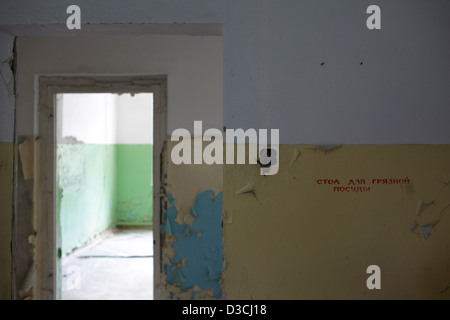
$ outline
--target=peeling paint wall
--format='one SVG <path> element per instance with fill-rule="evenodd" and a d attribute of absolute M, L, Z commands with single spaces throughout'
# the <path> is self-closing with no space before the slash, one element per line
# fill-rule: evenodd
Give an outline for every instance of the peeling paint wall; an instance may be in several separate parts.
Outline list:
<path fill-rule="evenodd" d="M 116 122 L 114 96 L 110 94 L 56 94 L 57 127 L 56 148 L 57 188 L 57 204 L 58 258 L 63 257 L 86 244 L 101 233 L 115 226 L 114 208 L 116 188 L 115 184 L 116 176 L 115 146 L 111 144 L 111 140 L 115 138 Z"/>
<path fill-rule="evenodd" d="M 110 145 L 79 144 L 61 144 L 57 145 L 58 168 L 58 223 L 60 230 L 59 243 L 58 247 L 60 251 L 59 257 L 64 256 L 83 245 L 108 229 L 115 226 L 115 214 L 114 210 L 115 200 L 115 181 L 116 177 L 115 162 L 115 147 Z"/>
<path fill-rule="evenodd" d="M 219 299 L 223 293 L 220 284 L 222 276 L 223 255 L 222 246 L 222 193 L 216 196 L 213 191 L 209 190 L 199 194 L 196 199 L 196 205 L 191 208 L 190 212 L 194 221 L 191 225 L 184 223 L 180 224 L 176 221 L 178 214 L 176 207 L 176 201 L 171 194 L 168 194 L 167 208 L 163 216 L 164 222 L 161 227 L 162 233 L 166 238 L 166 244 L 171 243 L 173 256 L 167 255 L 168 261 L 164 264 L 170 299 L 181 297 L 176 293 L 191 291 L 191 299 L 195 299 L 199 294 L 199 298 L 209 297 Z"/>
<path fill-rule="evenodd" d="M 19 135 L 35 134 L 33 111 L 33 83 L 35 74 L 107 74 L 169 74 L 169 130 L 190 126 L 194 120 L 204 120 L 209 128 L 280 128 L 282 148 L 280 172 L 272 177 L 261 177 L 256 166 L 224 166 L 225 267 L 223 280 L 226 298 L 403 297 L 448 297 L 448 229 L 447 188 L 449 130 L 450 72 L 448 39 L 450 4 L 445 0 L 433 1 L 411 0 L 407 3 L 385 0 L 376 1 L 382 9 L 382 30 L 372 32 L 365 27 L 367 2 L 355 0 L 342 4 L 332 0 L 315 1 L 286 0 L 242 1 L 173 1 L 157 2 L 109 0 L 107 10 L 99 3 L 81 1 L 86 27 L 82 32 L 89 35 L 89 24 L 121 23 L 148 30 L 147 22 L 181 26 L 185 23 L 223 23 L 224 40 L 212 50 L 199 39 L 183 39 L 179 44 L 165 37 L 137 37 L 118 46 L 119 37 L 108 39 L 66 37 L 25 39 L 24 52 L 33 52 L 33 59 L 24 59 L 20 101 L 24 106 L 18 110 Z M 167 207 L 176 209 L 176 223 L 192 225 L 194 219 L 189 213 L 198 195 L 210 189 L 217 195 L 223 188 L 215 188 L 204 166 L 197 165 L 176 167 L 167 165 L 166 196 Z M 44 7 L 30 0 L 19 0 L 20 4 L 7 6 L 0 13 L 0 22 L 15 25 L 24 33 L 65 35 L 63 6 L 52 0 Z M 374 262 L 381 266 L 383 287 L 381 291 L 367 292 L 365 268 Z M 172 298 L 193 298 L 192 290 L 174 286 Z M 165 253 L 169 259 L 176 256 L 172 244 L 166 241 Z M 79 45 L 91 48 L 88 59 L 80 54 Z M 99 31 L 122 29 L 108 25 Z M 190 81 L 201 73 L 205 81 Z M 224 81 L 211 81 L 209 75 L 217 76 Z M 394 181 L 407 178 L 410 182 L 401 184 Z M 176 200 L 175 205 L 169 203 L 169 193 Z M 127 60 L 127 67 L 116 63 Z M 72 68 L 65 65 L 68 60 L 73 62 Z"/>
<path fill-rule="evenodd" d="M 0 299 L 11 299 L 12 271 L 12 231 L 11 224 L 12 220 L 13 186 L 13 151 L 14 153 L 13 143 L 8 143 L 0 142 L 0 258 Z"/>
<path fill-rule="evenodd" d="M 226 299 L 450 299 L 450 292 L 446 289 L 450 283 L 450 146 L 354 146 L 346 145 L 330 150 L 307 145 L 282 145 L 280 149 L 280 170 L 275 176 L 260 176 L 257 165 L 225 165 L 224 170 L 224 253 L 226 265 L 223 279 Z M 366 268 L 373 263 L 381 268 L 381 290 L 368 290 Z M 254 194 L 238 192 L 247 185 L 252 185 Z"/>
<path fill-rule="evenodd" d="M 21 93 L 18 99 L 18 113 L 17 118 L 19 135 L 38 135 L 38 129 L 35 125 L 37 112 L 33 107 L 35 76 L 40 74 L 53 75 L 75 75 L 98 74 L 131 75 L 167 75 L 168 87 L 168 131 L 181 127 L 191 128 L 194 120 L 201 118 L 208 127 L 222 128 L 223 75 L 222 70 L 223 51 L 222 38 L 217 36 L 199 37 L 177 35 L 169 36 L 160 35 L 126 36 L 114 36 L 57 38 L 41 37 L 18 37 L 18 57 L 20 61 L 18 86 Z M 171 168 L 166 173 L 170 178 L 168 182 L 168 189 L 177 200 L 180 217 L 195 205 L 197 195 L 206 190 L 213 190 L 217 197 L 222 190 L 222 173 L 212 172 L 210 166 L 203 171 L 198 168 Z M 119 201 L 118 213 L 125 215 L 144 204 L 141 198 L 129 198 L 126 193 L 127 198 Z M 122 178 L 123 184 L 127 189 L 138 181 L 130 176 Z M 127 148 L 142 147 L 135 145 L 123 146 L 125 162 L 130 160 Z M 198 293 L 198 298 L 208 295 L 214 296 L 218 291 L 210 293 L 206 290 Z M 148 150 L 136 150 L 136 156 L 142 156 Z M 89 48 L 84 50 L 84 54 L 80 54 L 80 48 Z M 198 173 L 207 175 L 198 179 Z M 146 193 L 145 202 L 150 198 Z M 137 135 L 143 137 L 142 130 Z M 216 268 L 214 278 L 219 273 Z M 125 115 L 118 115 L 122 120 Z M 142 164 L 143 160 L 136 162 Z"/>
<path fill-rule="evenodd" d="M 6 34 L 0 31 L 0 110 L 0 142 L 13 142 L 14 138 L 14 128 L 15 120 L 14 122 L 15 98 L 15 77 L 13 67 L 14 69 L 14 45 L 15 37 L 9 34 Z"/>
<path fill-rule="evenodd" d="M 34 240 L 36 233 L 33 224 L 33 196 L 34 182 L 33 178 L 34 172 L 34 163 L 35 141 L 33 136 L 21 137 L 18 142 L 17 180 L 16 199 L 16 211 L 15 226 L 16 224 L 14 239 L 16 243 L 16 247 L 21 249 L 16 251 L 14 257 L 15 285 L 17 289 L 15 297 L 21 299 L 29 299 L 32 295 L 32 283 L 35 278 L 35 266 L 33 257 L 35 248 L 34 244 Z"/>
<path fill-rule="evenodd" d="M 14 142 L 14 122 L 15 98 L 14 59 L 14 37 L 0 32 L 0 72 L 1 76 L 0 83 L 0 300 L 12 298 L 12 273 L 13 269 L 12 258 L 13 237 L 12 234 L 13 209 L 13 178 L 15 153 Z"/>
<path fill-rule="evenodd" d="M 164 177 L 163 182 L 164 195 L 162 216 L 161 235 L 163 237 L 162 258 L 167 284 L 166 288 L 167 298 L 172 299 L 218 299 L 222 297 L 222 282 L 223 254 L 222 213 L 223 203 L 222 184 L 223 170 L 222 165 L 174 165 L 170 159 L 170 153 L 176 142 L 169 142 L 163 160 Z"/>

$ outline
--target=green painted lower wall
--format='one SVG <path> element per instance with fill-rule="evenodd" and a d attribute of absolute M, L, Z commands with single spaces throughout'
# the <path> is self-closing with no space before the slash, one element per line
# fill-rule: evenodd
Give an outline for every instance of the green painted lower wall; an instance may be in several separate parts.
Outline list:
<path fill-rule="evenodd" d="M 116 166 L 117 182 L 115 212 L 116 221 L 117 225 L 152 226 L 153 186 L 152 174 L 153 162 L 153 145 L 121 145 L 116 145 Z"/>
<path fill-rule="evenodd" d="M 13 158 L 14 150 L 13 143 L 0 143 L 0 258 L 0 300 L 11 299 L 12 259 L 11 251 L 12 231 L 12 210 L 13 188 Z"/>
<path fill-rule="evenodd" d="M 62 254 L 64 255 L 85 244 L 95 236 L 106 230 L 114 225 L 115 181 L 115 147 L 111 145 L 61 144 L 58 147 L 58 203 L 61 246 Z"/>
<path fill-rule="evenodd" d="M 107 145 L 85 144 L 58 144 L 58 190 L 59 246 L 63 256 L 88 242 L 97 235 L 112 227 L 119 225 L 131 225 L 136 226 L 151 225 L 152 217 L 152 145 Z"/>

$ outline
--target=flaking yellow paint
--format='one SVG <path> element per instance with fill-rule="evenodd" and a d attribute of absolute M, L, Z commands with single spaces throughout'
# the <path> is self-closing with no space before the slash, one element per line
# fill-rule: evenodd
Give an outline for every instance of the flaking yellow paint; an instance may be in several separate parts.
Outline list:
<path fill-rule="evenodd" d="M 0 258 L 0 300 L 11 299 L 12 261 L 11 247 L 12 235 L 12 213 L 13 191 L 13 156 L 14 150 L 13 143 L 0 143 Z"/>
<path fill-rule="evenodd" d="M 216 195 L 223 191 L 223 165 L 185 164 L 175 165 L 171 160 L 171 152 L 173 148 L 178 142 L 171 142 L 169 136 L 167 152 L 165 156 L 167 163 L 167 184 L 165 187 L 166 192 L 172 194 L 176 201 L 176 206 L 178 211 L 178 215 L 177 219 L 180 224 L 185 223 L 191 225 L 193 221 L 190 211 L 191 207 L 195 205 L 195 200 L 198 194 L 206 190 L 212 190 Z M 198 138 L 192 138 L 191 146 L 194 144 L 194 139 L 202 139 Z M 205 142 L 203 148 L 208 144 Z"/>
<path fill-rule="evenodd" d="M 226 264 L 223 274 L 223 281 L 226 299 L 450 299 L 450 293 L 450 156 L 450 146 L 401 145 L 379 146 L 344 146 L 328 151 L 308 145 L 281 145 L 280 150 L 280 170 L 275 176 L 261 176 L 257 165 L 224 165 L 224 252 Z M 366 268 L 373 263 L 381 268 L 381 290 L 368 290 Z M 377 179 L 407 179 L 410 183 L 385 184 Z M 424 236 L 421 227 L 429 223 L 434 224 L 427 240 Z M 338 180 L 340 184 L 318 184 L 317 179 Z M 237 192 L 249 185 L 253 186 L 254 194 Z M 365 184 L 357 184 L 356 179 L 365 179 Z M 417 216 L 424 204 L 430 204 Z M 335 191 L 335 187 L 344 187 L 343 191 Z M 348 184 L 351 178 L 356 185 Z"/>
<path fill-rule="evenodd" d="M 212 190 L 216 196 L 223 190 L 223 165 L 185 164 L 175 165 L 171 160 L 171 153 L 173 146 L 177 144 L 168 137 L 166 150 L 163 153 L 163 184 L 164 194 L 167 202 L 167 195 L 171 194 L 176 201 L 175 206 L 177 210 L 178 214 L 176 219 L 177 223 L 191 225 L 195 220 L 191 213 L 191 209 L 196 203 L 196 199 L 199 194 L 206 190 Z M 192 298 L 195 291 L 195 299 L 214 299 L 214 292 L 211 290 L 201 290 L 199 286 L 183 291 L 180 286 L 174 285 L 166 284 L 166 299 L 172 295 L 172 299 L 178 299 L 187 300 Z M 172 265 L 170 260 L 175 258 L 176 252 L 172 245 L 179 240 L 176 237 L 165 234 L 163 238 L 162 247 L 162 265 Z M 182 262 L 184 266 L 190 263 L 185 258 Z M 195 140 L 200 138 L 192 138 L 191 145 Z M 198 251 L 201 252 L 201 247 Z"/>

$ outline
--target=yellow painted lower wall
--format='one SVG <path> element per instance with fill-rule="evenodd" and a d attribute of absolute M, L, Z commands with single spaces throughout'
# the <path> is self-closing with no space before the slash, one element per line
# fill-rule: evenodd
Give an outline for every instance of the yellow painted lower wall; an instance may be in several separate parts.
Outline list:
<path fill-rule="evenodd" d="M 13 167 L 13 143 L 0 143 L 0 258 L 0 299 L 2 300 L 11 298 L 11 269 L 12 261 L 11 252 L 12 230 L 12 219 Z"/>
<path fill-rule="evenodd" d="M 223 273 L 224 298 L 229 299 L 450 299 L 450 146 L 405 145 L 401 146 L 344 146 L 327 151 L 307 145 L 281 145 L 280 150 L 280 170 L 275 176 L 261 176 L 256 165 L 224 165 L 224 254 L 226 263 Z M 366 272 L 369 265 L 378 265 L 381 270 L 381 289 L 369 290 L 365 284 L 369 276 Z"/>

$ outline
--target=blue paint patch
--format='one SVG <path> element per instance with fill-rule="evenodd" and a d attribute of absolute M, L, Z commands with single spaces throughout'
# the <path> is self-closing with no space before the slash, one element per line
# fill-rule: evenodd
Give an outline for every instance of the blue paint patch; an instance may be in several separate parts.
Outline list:
<path fill-rule="evenodd" d="M 422 233 L 424 237 L 425 241 L 426 240 L 429 238 L 431 231 L 435 224 L 429 224 L 431 225 L 421 226 Z M 423 204 L 421 209 L 418 213 L 417 215 L 419 216 L 425 209 L 428 205 L 432 204 L 433 202 L 427 204 Z M 409 230 L 414 231 L 415 227 L 417 226 L 417 222 L 415 221 L 414 221 L 412 226 Z"/>
<path fill-rule="evenodd" d="M 173 236 L 172 228 L 171 227 L 170 222 L 168 219 L 163 225 L 162 223 L 160 230 L 161 230 L 161 234 L 167 234 L 171 236 Z"/>
<path fill-rule="evenodd" d="M 191 213 L 195 212 L 197 216 L 190 229 L 187 224 L 178 224 L 175 220 L 177 212 L 175 207 L 169 207 L 167 211 L 167 221 L 163 224 L 161 229 L 165 232 L 169 234 L 169 227 L 173 236 L 177 237 L 177 241 L 173 245 L 176 252 L 176 257 L 169 262 L 174 266 L 186 258 L 186 265 L 176 269 L 167 265 L 165 266 L 168 284 L 181 283 L 181 289 L 184 291 L 191 289 L 197 284 L 202 290 L 213 289 L 215 298 L 221 298 L 221 290 L 219 281 L 222 277 L 223 257 L 223 235 L 222 220 L 223 194 L 221 193 L 215 197 L 213 191 L 209 190 L 203 192 L 197 196 L 195 206 L 192 207 Z M 195 236 L 199 234 L 203 235 L 201 237 Z"/>
<path fill-rule="evenodd" d="M 431 225 L 423 226 L 421 227 L 423 236 L 424 236 L 424 237 L 426 241 L 429 237 L 431 230 L 432 229 L 434 225 L 432 223 Z"/>
<path fill-rule="evenodd" d="M 423 205 L 419 213 L 417 214 L 420 215 L 422 213 L 427 206 L 427 204 L 423 204 Z"/>
<path fill-rule="evenodd" d="M 168 208 L 166 213 L 163 215 L 167 220 L 162 224 L 160 229 L 162 234 L 167 234 L 171 236 L 175 235 L 174 234 L 172 230 L 172 225 L 176 224 L 175 220 L 178 213 L 176 208 L 177 207 L 173 206 Z"/>
<path fill-rule="evenodd" d="M 185 236 L 188 236 L 190 232 L 190 230 L 188 225 L 186 225 L 184 233 Z"/>
<path fill-rule="evenodd" d="M 172 205 L 176 205 L 176 202 L 172 194 L 168 194 L 167 198 L 168 202 Z"/>
<path fill-rule="evenodd" d="M 167 264 L 165 264 L 164 267 L 167 278 L 167 283 L 171 285 L 173 285 L 173 267 Z"/>
<path fill-rule="evenodd" d="M 178 269 L 179 270 L 176 270 L 173 276 L 173 283 L 182 283 L 186 282 L 186 280 L 182 272 Z"/>

